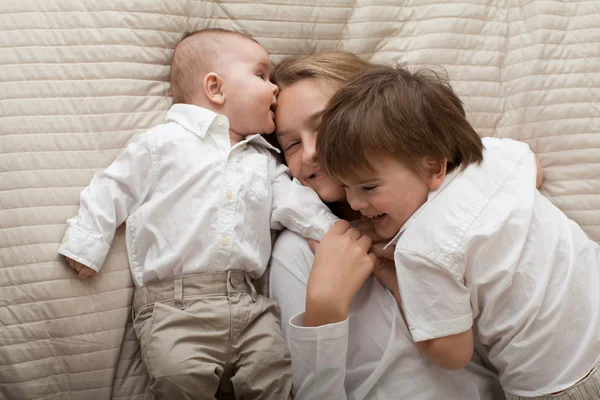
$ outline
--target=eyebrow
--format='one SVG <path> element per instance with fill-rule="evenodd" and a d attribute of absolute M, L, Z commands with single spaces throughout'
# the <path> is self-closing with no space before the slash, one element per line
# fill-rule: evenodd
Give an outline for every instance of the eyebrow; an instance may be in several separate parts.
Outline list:
<path fill-rule="evenodd" d="M 271 69 L 271 63 L 268 63 L 262 60 L 258 62 L 257 65 L 270 71 Z"/>
<path fill-rule="evenodd" d="M 309 121 L 313 122 L 323 115 L 325 108 L 314 113 L 309 117 Z"/>

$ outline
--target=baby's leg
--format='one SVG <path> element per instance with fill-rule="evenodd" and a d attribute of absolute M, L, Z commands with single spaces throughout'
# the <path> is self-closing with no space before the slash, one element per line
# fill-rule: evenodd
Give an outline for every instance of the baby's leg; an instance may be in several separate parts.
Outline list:
<path fill-rule="evenodd" d="M 240 399 L 271 400 L 280 400 L 291 399 L 292 378 L 291 373 L 291 358 L 281 331 L 279 319 L 280 311 L 275 301 L 261 295 L 255 296 L 241 292 L 235 312 L 232 307 L 232 354 L 237 355 L 235 366 L 235 374 L 231 379 L 236 397 Z"/>
<path fill-rule="evenodd" d="M 141 307 L 134 315 L 134 326 L 141 346 L 143 359 L 148 369 L 152 391 L 157 399 L 214 399 L 223 373 L 228 351 L 228 341 L 230 333 L 230 319 L 227 293 L 204 296 L 184 297 L 185 309 L 177 308 L 173 299 L 152 303 Z"/>

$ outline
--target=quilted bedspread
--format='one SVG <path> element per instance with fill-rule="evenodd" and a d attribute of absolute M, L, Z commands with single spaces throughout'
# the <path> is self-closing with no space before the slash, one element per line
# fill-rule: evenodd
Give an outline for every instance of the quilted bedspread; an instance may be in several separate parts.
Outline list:
<path fill-rule="evenodd" d="M 369 60 L 382 63 L 405 62 L 410 66 L 438 64 L 444 66 L 456 91 L 464 100 L 469 119 L 482 136 L 510 137 L 527 142 L 541 159 L 546 179 L 540 191 L 581 226 L 596 241 L 600 242 L 600 1 L 516 0 L 235 0 L 224 1 L 162 0 L 1 0 L 0 5 L 0 399 L 149 399 L 146 374 L 129 320 L 133 287 L 128 267 L 123 232 L 120 228 L 101 274 L 81 282 L 56 253 L 68 218 L 77 213 L 79 193 L 96 171 L 106 168 L 135 134 L 161 122 L 171 103 L 168 80 L 171 52 L 183 33 L 207 27 L 222 27 L 245 32 L 257 39 L 272 55 L 274 63 L 288 55 L 335 49 L 349 50 Z"/>

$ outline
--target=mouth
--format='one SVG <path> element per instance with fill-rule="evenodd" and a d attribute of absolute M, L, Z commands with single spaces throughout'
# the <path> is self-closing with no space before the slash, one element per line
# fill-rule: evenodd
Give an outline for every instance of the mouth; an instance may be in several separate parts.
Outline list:
<path fill-rule="evenodd" d="M 376 223 L 382 220 L 388 214 L 384 213 L 380 213 L 382 214 L 367 215 L 363 215 L 368 218 L 374 223 Z"/>

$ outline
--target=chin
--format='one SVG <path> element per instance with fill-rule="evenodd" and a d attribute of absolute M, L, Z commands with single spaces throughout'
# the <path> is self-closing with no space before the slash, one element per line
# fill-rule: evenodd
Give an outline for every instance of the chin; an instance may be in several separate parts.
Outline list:
<path fill-rule="evenodd" d="M 390 224 L 386 223 L 383 225 L 374 225 L 374 229 L 376 233 L 381 239 L 386 240 L 390 240 L 399 232 L 400 228 L 401 227 L 396 227 L 395 224 Z"/>

